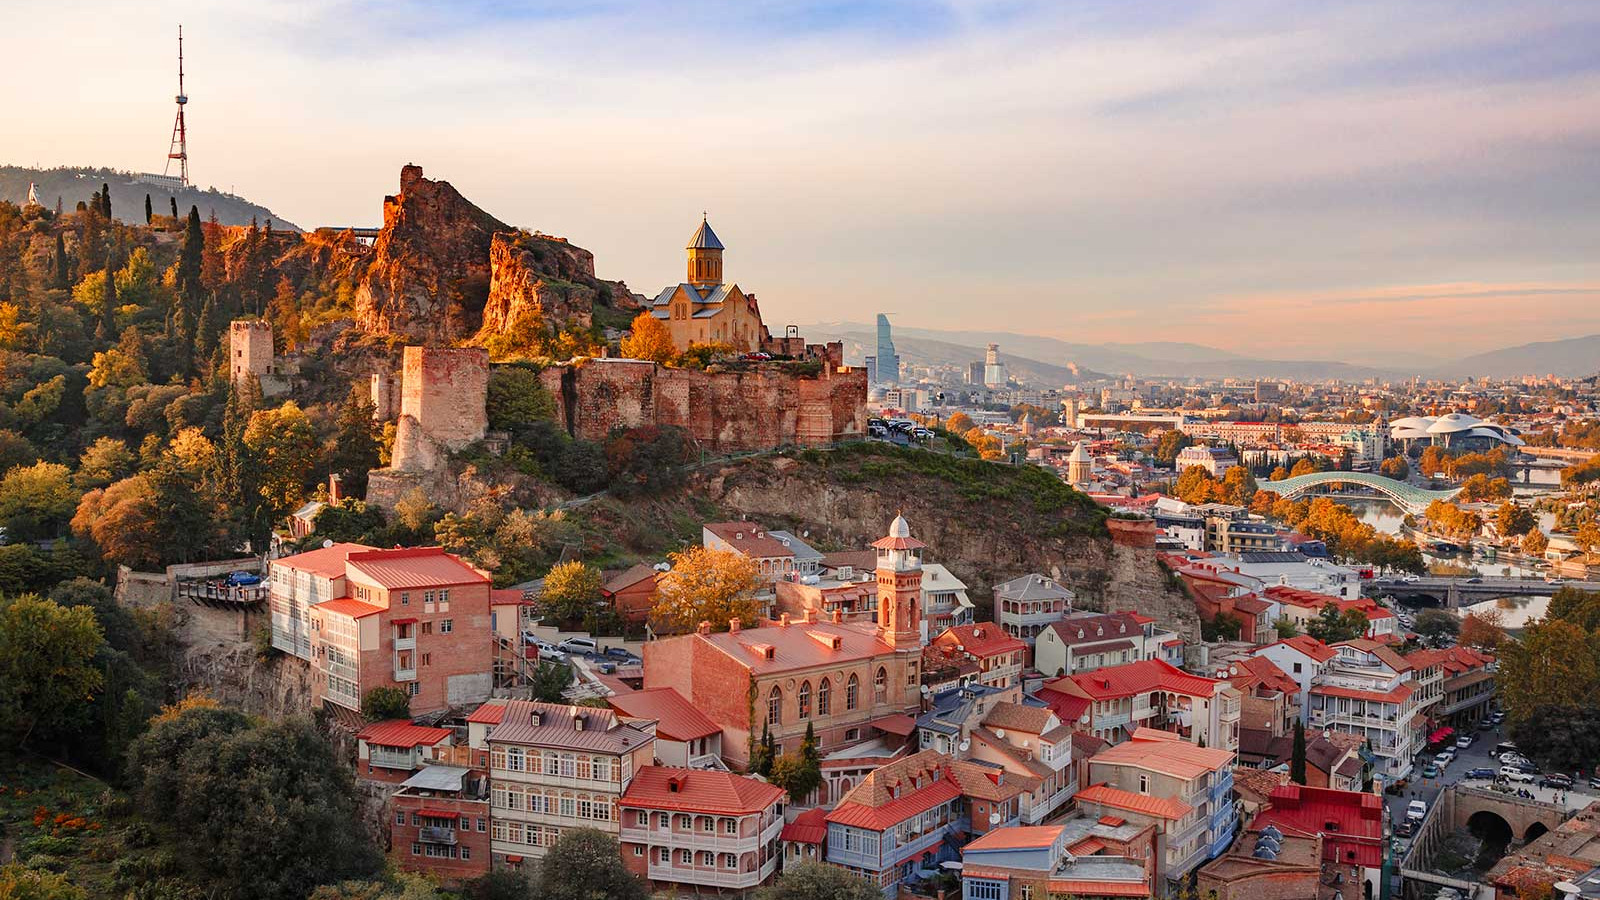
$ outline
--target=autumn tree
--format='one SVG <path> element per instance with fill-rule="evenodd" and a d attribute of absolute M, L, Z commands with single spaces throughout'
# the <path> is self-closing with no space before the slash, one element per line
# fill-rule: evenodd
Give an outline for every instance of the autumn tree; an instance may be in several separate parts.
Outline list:
<path fill-rule="evenodd" d="M 665 366 L 676 357 L 677 352 L 668 326 L 647 309 L 639 314 L 632 321 L 630 333 L 621 340 L 619 347 L 622 356 L 631 359 L 651 360 Z"/>
<path fill-rule="evenodd" d="M 1296 477 L 1310 474 L 1314 474 L 1323 470 L 1323 467 L 1318 457 L 1303 457 L 1297 460 L 1289 473 L 1289 477 Z"/>
<path fill-rule="evenodd" d="M 944 428 L 952 434 L 963 435 L 975 427 L 975 423 L 968 414 L 958 411 L 951 414 L 945 422 Z"/>
<path fill-rule="evenodd" d="M 726 630 L 732 618 L 753 625 L 759 612 L 756 596 L 763 584 L 756 562 L 739 553 L 692 545 L 687 549 L 669 554 L 671 569 L 658 580 L 656 602 L 650 616 L 657 630 L 669 633 L 685 633 L 694 630 L 701 621 L 709 622 L 714 630 Z"/>
<path fill-rule="evenodd" d="M 309 418 L 292 400 L 275 409 L 259 410 L 252 414 L 243 438 L 250 455 L 250 460 L 258 479 L 258 493 L 267 520 L 274 520 L 290 511 L 301 499 L 316 469 L 318 445 Z"/>
<path fill-rule="evenodd" d="M 1210 502 L 1222 502 L 1226 495 L 1221 483 L 1202 466 L 1192 465 L 1185 468 L 1178 478 L 1174 488 L 1174 493 L 1177 498 L 1191 504 L 1202 504 Z"/>
<path fill-rule="evenodd" d="M 1491 653 L 1496 652 L 1508 638 L 1502 624 L 1502 618 L 1496 609 L 1468 613 L 1461 622 L 1457 641 L 1463 646 L 1474 647 Z"/>
<path fill-rule="evenodd" d="M 1385 459 L 1380 463 L 1379 472 L 1383 475 L 1396 480 L 1405 481 L 1409 476 L 1411 468 L 1403 456 L 1393 456 Z"/>
<path fill-rule="evenodd" d="M 1586 563 L 1591 561 L 1592 554 L 1595 548 L 1600 545 L 1600 525 L 1592 520 L 1583 523 L 1575 530 L 1572 536 L 1572 543 L 1584 557 Z"/>
<path fill-rule="evenodd" d="M 1506 539 L 1523 535 L 1534 529 L 1537 523 L 1532 511 L 1507 499 L 1498 508 L 1495 514 L 1495 526 L 1501 538 Z"/>
<path fill-rule="evenodd" d="M 1548 547 L 1548 539 L 1542 531 L 1535 527 L 1524 535 L 1521 542 L 1521 548 L 1523 553 L 1533 556 L 1542 556 Z"/>
<path fill-rule="evenodd" d="M 31 466 L 21 466 L 11 469 L 0 481 L 0 522 L 4 525 L 6 537 L 12 541 L 28 541 L 57 537 L 65 532 L 79 500 L 79 492 L 73 487 L 70 471 L 65 465 L 40 461 Z"/>
<path fill-rule="evenodd" d="M 601 599 L 602 576 L 600 570 L 574 560 L 557 564 L 546 574 L 538 602 L 539 610 L 552 619 L 565 625 L 579 624 Z"/>
<path fill-rule="evenodd" d="M 1225 472 L 1220 486 L 1226 503 L 1249 507 L 1257 490 L 1256 481 L 1246 466 L 1232 466 Z"/>
<path fill-rule="evenodd" d="M 1503 644 L 1500 655 L 1500 668 L 1496 681 L 1504 705 L 1513 721 L 1524 720 L 1540 705 L 1591 705 L 1595 696 L 1600 695 L 1600 639 L 1576 624 L 1558 618 L 1534 622 L 1523 629 L 1520 640 Z"/>
<path fill-rule="evenodd" d="M 1179 452 L 1192 444 L 1192 440 L 1188 434 L 1178 429 L 1172 429 L 1161 434 L 1153 451 L 1153 455 L 1156 462 L 1164 466 L 1174 466 Z"/>
<path fill-rule="evenodd" d="M 70 732 L 87 711 L 87 701 L 100 691 L 105 678 L 94 660 L 105 638 L 92 610 L 86 607 L 67 608 L 33 595 L 23 595 L 0 600 L 0 685 L 0 728 L 19 745 L 25 745 L 37 732 L 40 737 L 57 737 Z"/>

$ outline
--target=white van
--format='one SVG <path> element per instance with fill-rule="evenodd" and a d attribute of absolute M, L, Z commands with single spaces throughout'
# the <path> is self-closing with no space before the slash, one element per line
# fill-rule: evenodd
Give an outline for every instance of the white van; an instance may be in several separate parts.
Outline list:
<path fill-rule="evenodd" d="M 1406 815 L 1407 821 L 1420 821 L 1425 817 L 1427 809 L 1426 803 L 1421 800 L 1412 800 L 1408 805 Z"/>
<path fill-rule="evenodd" d="M 557 648 L 570 654 L 594 654 L 598 652 L 598 644 L 591 638 L 570 638 L 562 641 Z"/>

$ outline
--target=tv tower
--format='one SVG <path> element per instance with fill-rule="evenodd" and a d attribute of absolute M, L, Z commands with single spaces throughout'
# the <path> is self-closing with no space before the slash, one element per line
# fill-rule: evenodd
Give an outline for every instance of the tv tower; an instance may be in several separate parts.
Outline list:
<path fill-rule="evenodd" d="M 184 108 L 188 100 L 184 92 L 183 80 L 184 76 L 183 68 L 182 31 L 180 23 L 178 31 L 178 92 L 175 99 L 177 106 L 176 118 L 166 166 L 163 175 L 168 173 L 173 160 L 177 160 L 180 167 L 178 179 L 183 186 L 188 186 L 186 131 Z"/>

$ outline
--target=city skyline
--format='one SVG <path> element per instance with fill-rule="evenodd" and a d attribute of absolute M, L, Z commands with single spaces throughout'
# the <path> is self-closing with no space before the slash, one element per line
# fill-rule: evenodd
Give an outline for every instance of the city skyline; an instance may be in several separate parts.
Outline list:
<path fill-rule="evenodd" d="M 51 91 L 17 80 L 0 88 L 15 129 L 0 146 L 0 163 L 160 169 L 170 132 L 176 24 L 185 19 L 191 161 L 196 182 L 234 190 L 301 225 L 375 224 L 398 165 L 415 161 L 508 221 L 568 237 L 595 252 L 600 273 L 645 290 L 679 267 L 680 243 L 704 208 L 728 242 L 728 278 L 759 294 L 774 320 L 860 321 L 859 309 L 901 309 L 895 324 L 948 329 L 1006 328 L 1085 342 L 1183 340 L 1266 357 L 1385 362 L 1400 341 L 1434 360 L 1600 331 L 1600 274 L 1593 259 L 1600 123 L 1590 100 L 1600 80 L 1600 9 L 1580 4 L 1308 4 L 1062 5 L 998 3 L 725 6 L 693 3 L 670 14 L 645 4 L 259 4 L 206 15 L 177 3 L 74 6 L 23 2 L 0 13 L 31 39 L 11 46 L 19 67 L 53 71 Z M 71 34 L 79 64 L 51 67 L 63 34 Z"/>

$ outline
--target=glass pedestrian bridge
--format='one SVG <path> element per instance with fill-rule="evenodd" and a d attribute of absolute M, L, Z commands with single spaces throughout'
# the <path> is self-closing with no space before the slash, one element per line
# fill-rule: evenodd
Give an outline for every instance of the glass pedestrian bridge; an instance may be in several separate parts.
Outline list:
<path fill-rule="evenodd" d="M 1350 484 L 1363 486 L 1382 494 L 1397 506 L 1410 513 L 1421 513 L 1434 500 L 1450 500 L 1460 492 L 1460 487 L 1444 490 L 1425 489 L 1381 475 L 1361 472 L 1327 471 L 1291 477 L 1280 481 L 1259 482 L 1259 489 L 1272 491 L 1289 500 L 1303 496 L 1320 486 L 1334 484 Z"/>

